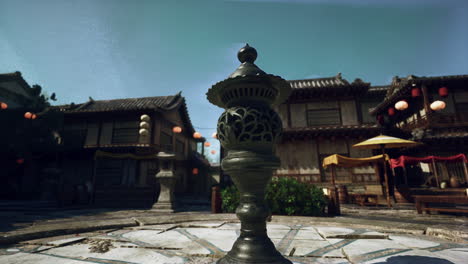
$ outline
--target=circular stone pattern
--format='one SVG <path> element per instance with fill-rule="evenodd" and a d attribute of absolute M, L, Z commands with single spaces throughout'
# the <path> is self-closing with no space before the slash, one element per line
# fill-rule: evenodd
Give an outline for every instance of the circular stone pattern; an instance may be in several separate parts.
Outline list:
<path fill-rule="evenodd" d="M 222 146 L 229 150 L 232 149 L 243 150 L 241 149 L 258 151 L 267 150 L 271 150 L 275 142 L 279 139 L 282 128 L 282 123 L 280 118 L 277 113 L 270 108 L 264 107 L 231 107 L 224 112 L 220 117 L 218 121 L 217 133 Z"/>

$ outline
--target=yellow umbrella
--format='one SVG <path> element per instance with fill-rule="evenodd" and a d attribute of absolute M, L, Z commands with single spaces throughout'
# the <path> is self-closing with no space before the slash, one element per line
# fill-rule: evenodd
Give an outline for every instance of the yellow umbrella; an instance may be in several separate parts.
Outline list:
<path fill-rule="evenodd" d="M 414 146 L 420 144 L 420 143 L 414 141 L 401 139 L 399 138 L 383 135 L 379 135 L 379 136 L 366 140 L 357 144 L 356 144 L 352 146 L 358 148 L 373 149 L 377 149 L 382 148 L 382 144 L 384 148 L 397 148 Z"/>
<path fill-rule="evenodd" d="M 384 156 L 385 154 L 385 148 L 398 148 L 415 146 L 421 144 L 417 142 L 398 138 L 384 135 L 380 135 L 375 137 L 374 137 L 353 145 L 353 147 L 367 149 L 381 149 Z M 384 161 L 384 174 L 386 185 L 386 193 L 387 204 L 390 208 L 391 206 L 389 192 L 389 187 L 387 170 L 385 160 Z"/>

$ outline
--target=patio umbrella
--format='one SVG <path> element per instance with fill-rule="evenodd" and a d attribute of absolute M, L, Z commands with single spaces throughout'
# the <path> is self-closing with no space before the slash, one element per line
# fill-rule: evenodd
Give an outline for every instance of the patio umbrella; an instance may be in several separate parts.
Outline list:
<path fill-rule="evenodd" d="M 385 148 L 398 148 L 415 146 L 421 144 L 417 142 L 398 138 L 384 135 L 380 135 L 375 137 L 374 137 L 353 145 L 353 147 L 365 149 L 381 149 L 384 156 L 385 154 Z M 384 158 L 384 174 L 386 186 L 386 193 L 387 204 L 390 208 L 391 206 L 389 192 L 389 187 L 387 170 Z"/>

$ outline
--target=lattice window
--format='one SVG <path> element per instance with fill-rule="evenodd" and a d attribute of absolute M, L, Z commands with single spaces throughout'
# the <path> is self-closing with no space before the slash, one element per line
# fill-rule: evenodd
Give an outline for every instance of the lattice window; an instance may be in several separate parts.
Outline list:
<path fill-rule="evenodd" d="M 307 122 L 308 126 L 332 125 L 340 125 L 341 123 L 341 117 L 339 108 L 334 108 L 336 109 L 327 109 L 307 110 Z"/>

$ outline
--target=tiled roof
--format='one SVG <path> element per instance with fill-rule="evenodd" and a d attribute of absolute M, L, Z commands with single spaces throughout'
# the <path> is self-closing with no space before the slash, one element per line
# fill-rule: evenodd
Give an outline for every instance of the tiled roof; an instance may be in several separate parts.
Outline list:
<path fill-rule="evenodd" d="M 386 86 L 372 86 L 368 89 L 368 93 L 382 93 L 386 94 L 388 90 L 392 86 L 388 85 L 384 85 Z"/>
<path fill-rule="evenodd" d="M 288 82 L 292 89 L 290 100 L 301 99 L 306 99 L 310 97 L 321 96 L 342 96 L 363 94 L 366 93 L 371 83 L 365 83 L 360 79 L 356 79 L 351 83 L 341 77 L 341 72 L 335 76 L 331 77 L 310 79 L 296 80 L 289 80 Z"/>
<path fill-rule="evenodd" d="M 315 88 L 330 87 L 339 87 L 348 86 L 349 82 L 341 78 L 341 75 L 337 75 L 339 76 L 323 78 L 312 79 L 294 80 L 290 80 L 288 81 L 293 89 Z"/>
<path fill-rule="evenodd" d="M 140 110 L 161 108 L 164 109 L 170 109 L 174 107 L 179 105 L 181 99 L 183 99 L 179 94 L 172 96 L 161 96 L 153 97 L 133 98 L 120 99 L 106 100 L 93 100 L 91 97 L 88 102 L 80 104 L 74 104 L 55 106 L 62 111 L 67 113 L 84 112 L 97 112 L 120 111 Z"/>

